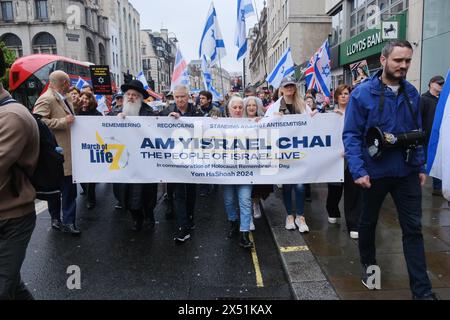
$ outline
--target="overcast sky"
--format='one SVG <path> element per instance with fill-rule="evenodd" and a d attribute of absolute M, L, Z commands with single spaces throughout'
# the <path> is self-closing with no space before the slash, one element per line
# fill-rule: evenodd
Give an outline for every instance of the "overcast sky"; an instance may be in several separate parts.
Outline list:
<path fill-rule="evenodd" d="M 129 0 L 134 7 L 139 11 L 140 15 L 141 29 L 150 29 L 154 31 L 159 31 L 163 26 L 176 35 L 183 55 L 188 63 L 190 60 L 199 59 L 198 50 L 202 32 L 206 21 L 206 17 L 212 0 Z M 227 56 L 222 59 L 222 67 L 230 72 L 235 71 L 242 71 L 242 62 L 236 62 L 237 48 L 234 44 L 234 37 L 236 21 L 237 0 L 214 0 L 214 4 L 219 22 L 219 26 L 223 35 L 227 53 Z M 255 0 L 258 17 L 263 7 L 263 0 Z M 248 19 L 247 30 L 257 22 L 256 15 Z"/>

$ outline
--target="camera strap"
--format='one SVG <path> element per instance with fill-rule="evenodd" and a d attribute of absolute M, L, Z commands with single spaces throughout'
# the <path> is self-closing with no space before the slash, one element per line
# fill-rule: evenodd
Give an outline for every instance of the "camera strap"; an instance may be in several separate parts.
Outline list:
<path fill-rule="evenodd" d="M 414 122 L 415 122 L 416 128 L 417 130 L 421 130 L 420 129 L 418 118 L 418 112 L 414 113 L 411 103 L 405 89 L 404 90 L 404 85 L 402 81 L 400 84 L 399 93 L 403 94 L 405 100 L 412 117 Z M 384 110 L 385 100 L 385 91 L 386 85 L 382 82 L 380 77 L 381 90 L 379 104 L 379 119 Z"/>

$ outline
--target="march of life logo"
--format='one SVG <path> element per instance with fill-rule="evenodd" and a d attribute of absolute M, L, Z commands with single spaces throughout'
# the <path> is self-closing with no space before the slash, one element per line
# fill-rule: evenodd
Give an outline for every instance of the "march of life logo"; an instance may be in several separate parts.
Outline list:
<path fill-rule="evenodd" d="M 104 138 L 96 131 L 96 142 L 98 143 L 92 144 L 86 143 L 82 143 L 81 148 L 89 152 L 89 159 L 91 164 L 98 164 L 107 165 L 109 171 L 115 171 L 123 169 L 127 167 L 129 163 L 130 154 L 127 149 L 125 144 L 122 144 L 119 140 L 114 137 L 108 137 Z"/>

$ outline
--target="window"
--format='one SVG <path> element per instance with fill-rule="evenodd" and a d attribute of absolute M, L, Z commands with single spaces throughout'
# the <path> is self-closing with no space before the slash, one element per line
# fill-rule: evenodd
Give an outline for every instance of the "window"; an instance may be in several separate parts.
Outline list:
<path fill-rule="evenodd" d="M 341 7 L 338 12 L 332 17 L 332 36 L 330 45 L 333 46 L 338 44 L 343 41 L 342 40 L 343 22 L 343 12 Z"/>
<path fill-rule="evenodd" d="M 39 20 L 48 20 L 48 15 L 47 0 L 36 0 L 36 19 Z"/>
<path fill-rule="evenodd" d="M 57 54 L 56 41 L 54 37 L 50 34 L 46 32 L 42 32 L 38 34 L 33 38 L 32 45 L 33 53 L 38 54 L 36 53 L 47 54 Z"/>
<path fill-rule="evenodd" d="M 99 16 L 97 17 L 98 23 L 98 30 L 99 34 L 104 35 L 103 20 L 101 16 Z"/>
<path fill-rule="evenodd" d="M 7 48 L 15 53 L 16 57 L 22 57 L 23 55 L 22 43 L 20 38 L 14 34 L 10 33 L 7 33 L 0 37 L 0 42 L 4 42 L 4 43 Z"/>
<path fill-rule="evenodd" d="M 99 51 L 100 65 L 106 65 L 107 63 L 106 55 L 106 51 L 104 46 L 101 42 L 99 45 Z"/>
<path fill-rule="evenodd" d="M 373 19 L 375 13 L 380 13 L 382 20 L 386 20 L 390 15 L 394 15 L 404 10 L 408 7 L 408 0 L 352 0 L 351 4 L 350 21 L 350 35 L 351 37 L 368 29 L 375 27 L 379 22 L 378 18 Z M 374 6 L 378 6 L 379 10 L 374 10 Z"/>
<path fill-rule="evenodd" d="M 1 7 L 2 21 L 7 22 L 14 22 L 13 7 L 12 1 L 3 1 L 5 2 L 1 2 Z"/>
<path fill-rule="evenodd" d="M 95 49 L 93 41 L 89 38 L 87 38 L 86 41 L 88 57 L 88 61 L 95 64 Z"/>
<path fill-rule="evenodd" d="M 85 9 L 86 25 L 92 27 L 92 25 L 91 10 L 88 8 Z"/>

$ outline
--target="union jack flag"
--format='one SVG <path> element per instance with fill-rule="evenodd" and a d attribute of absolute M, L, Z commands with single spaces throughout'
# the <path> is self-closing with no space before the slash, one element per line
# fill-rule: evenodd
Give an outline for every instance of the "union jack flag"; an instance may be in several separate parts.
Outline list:
<path fill-rule="evenodd" d="M 187 64 L 181 53 L 180 49 L 178 48 L 177 50 L 174 69 L 173 72 L 171 82 L 171 90 L 172 92 L 177 85 L 183 85 L 188 86 L 189 84 L 189 77 L 188 73 Z"/>
<path fill-rule="evenodd" d="M 323 94 L 328 97 L 330 97 L 331 77 L 330 54 L 328 41 L 327 39 L 324 43 L 311 58 L 305 71 L 305 78 L 308 90 L 314 88 L 318 92 L 324 93 Z"/>

